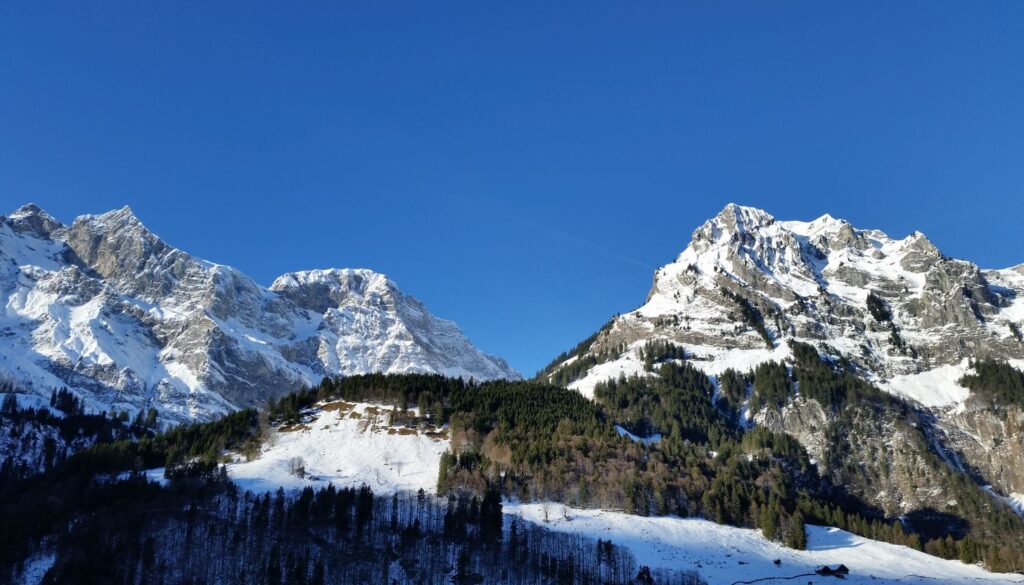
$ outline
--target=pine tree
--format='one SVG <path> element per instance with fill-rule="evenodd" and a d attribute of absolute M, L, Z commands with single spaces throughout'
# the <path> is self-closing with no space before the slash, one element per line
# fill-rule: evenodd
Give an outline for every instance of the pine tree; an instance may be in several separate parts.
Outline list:
<path fill-rule="evenodd" d="M 789 518 L 785 544 L 792 549 L 802 550 L 806 549 L 807 540 L 804 516 L 798 510 L 794 515 Z"/>
<path fill-rule="evenodd" d="M 775 498 L 769 501 L 768 505 L 763 507 L 759 522 L 759 526 L 764 537 L 768 540 L 775 540 L 777 537 L 777 530 L 781 514 L 779 503 Z"/>
<path fill-rule="evenodd" d="M 158 415 L 158 411 L 155 407 L 151 407 L 148 411 L 145 423 L 146 428 L 152 429 L 156 429 Z"/>
<path fill-rule="evenodd" d="M 482 501 L 480 505 L 479 516 L 480 534 L 482 542 L 491 543 L 501 540 L 502 535 L 503 519 L 501 497 L 497 488 L 493 486 L 489 486 L 485 493 Z"/>
<path fill-rule="evenodd" d="M 13 415 L 17 413 L 18 408 L 16 395 L 12 393 L 8 393 L 4 395 L 2 405 L 0 408 L 0 412 L 6 415 Z"/>

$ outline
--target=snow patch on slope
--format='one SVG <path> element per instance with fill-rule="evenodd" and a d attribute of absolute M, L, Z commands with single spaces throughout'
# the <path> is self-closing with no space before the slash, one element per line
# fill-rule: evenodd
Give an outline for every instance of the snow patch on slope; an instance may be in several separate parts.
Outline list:
<path fill-rule="evenodd" d="M 642 437 L 635 435 L 619 425 L 615 425 L 615 429 L 619 436 L 626 437 L 633 441 L 646 445 L 658 444 L 662 440 L 662 435 L 658 433 L 653 434 L 648 437 Z"/>
<path fill-rule="evenodd" d="M 42 552 L 31 557 L 25 562 L 23 570 L 18 575 L 21 585 L 38 585 L 42 583 L 46 574 L 52 567 L 56 559 L 56 555 L 51 552 Z"/>
<path fill-rule="evenodd" d="M 228 475 L 243 489 L 259 493 L 273 491 L 280 487 L 290 490 L 311 486 L 358 486 L 365 483 L 377 493 L 424 490 L 429 493 L 435 493 L 441 456 L 449 447 L 447 429 L 417 429 L 389 426 L 388 418 L 393 407 L 359 403 L 353 404 L 334 402 L 320 407 L 300 424 L 274 429 L 271 437 L 256 460 L 228 464 Z M 301 458 L 305 466 L 304 478 L 290 473 L 290 462 L 295 458 Z"/>
<path fill-rule="evenodd" d="M 901 397 L 918 403 L 926 407 L 945 408 L 956 406 L 961 409 L 970 395 L 970 390 L 960 385 L 958 380 L 975 371 L 969 366 L 969 360 L 965 360 L 957 364 L 941 366 L 920 373 L 900 375 L 879 382 L 880 388 Z M 1005 362 L 1018 369 L 1024 369 L 1024 360 L 1009 359 Z"/>
<path fill-rule="evenodd" d="M 879 385 L 882 389 L 906 399 L 914 401 L 926 407 L 943 407 L 962 403 L 968 398 L 970 391 L 958 384 L 958 380 L 968 371 L 967 360 L 963 360 L 962 364 L 941 366 L 921 373 L 898 375 L 888 380 L 882 381 Z"/>
<path fill-rule="evenodd" d="M 595 386 L 601 382 L 621 377 L 646 376 L 655 375 L 646 370 L 644 362 L 639 357 L 637 351 L 639 344 L 629 349 L 617 359 L 598 364 L 591 368 L 584 377 L 569 384 L 569 389 L 576 390 L 589 399 L 593 399 Z"/>
<path fill-rule="evenodd" d="M 727 350 L 716 346 L 702 345 L 686 346 L 686 351 L 694 356 L 688 363 L 710 376 L 718 376 L 730 369 L 743 373 L 753 370 L 759 364 L 771 361 L 781 362 L 791 357 L 792 353 L 788 344 L 777 344 L 773 349 L 764 348 Z"/>

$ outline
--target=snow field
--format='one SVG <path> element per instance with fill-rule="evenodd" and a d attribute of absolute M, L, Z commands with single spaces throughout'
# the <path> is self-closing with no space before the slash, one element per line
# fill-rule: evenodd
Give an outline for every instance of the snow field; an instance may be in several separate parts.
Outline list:
<path fill-rule="evenodd" d="M 377 493 L 424 490 L 429 493 L 435 493 L 441 455 L 449 448 L 448 430 L 429 427 L 423 429 L 389 426 L 388 419 L 393 407 L 361 403 L 332 402 L 321 406 L 297 425 L 277 427 L 256 460 L 228 464 L 228 475 L 243 489 L 258 492 L 273 491 L 280 487 L 290 490 L 311 486 L 358 486 L 365 483 Z M 305 468 L 304 478 L 292 473 L 290 469 L 295 458 L 301 458 Z"/>
<path fill-rule="evenodd" d="M 793 550 L 762 538 L 760 531 L 720 525 L 701 519 L 670 517 L 640 517 L 617 512 L 573 509 L 560 504 L 536 503 L 532 504 L 506 504 L 505 512 L 527 521 L 540 523 L 551 529 L 612 541 L 631 550 L 639 564 L 659 568 L 696 570 L 708 583 L 716 585 L 763 579 L 762 583 L 788 582 L 783 578 L 812 572 L 820 566 L 844 564 L 851 570 L 845 582 L 856 584 L 878 584 L 887 583 L 945 585 L 961 584 L 967 582 L 1024 583 L 1023 575 L 989 573 L 979 566 L 944 560 L 904 547 L 871 540 L 834 528 L 807 525 L 808 547 L 805 551 Z M 821 582 L 820 578 L 815 575 L 795 582 Z"/>

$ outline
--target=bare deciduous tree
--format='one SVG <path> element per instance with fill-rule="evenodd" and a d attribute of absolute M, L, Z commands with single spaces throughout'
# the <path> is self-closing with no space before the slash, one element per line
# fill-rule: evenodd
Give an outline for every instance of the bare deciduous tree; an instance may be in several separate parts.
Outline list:
<path fill-rule="evenodd" d="M 302 478 L 306 476 L 305 463 L 302 457 L 296 456 L 288 460 L 288 467 L 289 473 L 298 477 Z"/>

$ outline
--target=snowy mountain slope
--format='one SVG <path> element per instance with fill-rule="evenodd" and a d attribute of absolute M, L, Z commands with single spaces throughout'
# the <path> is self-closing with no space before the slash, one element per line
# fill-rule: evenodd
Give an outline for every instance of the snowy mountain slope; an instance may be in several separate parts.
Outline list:
<path fill-rule="evenodd" d="M 955 512 L 956 504 L 937 486 L 941 479 L 926 461 L 937 455 L 957 473 L 967 473 L 978 487 L 990 485 L 1004 497 L 1024 492 L 1024 408 L 1020 405 L 993 406 L 970 400 L 971 392 L 957 381 L 970 370 L 970 358 L 993 358 L 1022 368 L 1024 359 L 1024 267 L 986 271 L 971 263 L 946 257 L 920 232 L 898 240 L 876 230 L 863 230 L 827 215 L 812 221 L 779 221 L 760 209 L 731 205 L 696 229 L 688 246 L 674 261 L 656 271 L 651 291 L 640 308 L 615 318 L 592 337 L 542 371 L 540 376 L 592 396 L 597 383 L 621 376 L 656 376 L 641 354 L 655 342 L 683 349 L 687 362 L 715 379 L 729 368 L 745 374 L 765 361 L 792 361 L 791 340 L 811 345 L 822 355 L 849 360 L 852 372 L 910 403 L 912 414 L 871 413 L 868 405 L 849 405 L 843 413 L 820 409 L 814 401 L 796 401 L 785 408 L 743 413 L 749 420 L 796 437 L 813 456 L 829 466 L 818 470 L 891 515 L 932 507 Z"/>
<path fill-rule="evenodd" d="M 319 317 L 320 325 L 317 352 L 329 370 L 351 374 L 376 372 L 403 373 L 430 371 L 452 377 L 475 378 L 479 380 L 518 377 L 503 360 L 481 353 L 471 345 L 454 322 L 436 318 L 416 299 L 404 294 L 385 276 L 368 270 L 332 269 L 289 273 L 276 279 L 269 290 Z M 426 370 L 422 364 L 430 364 Z"/>
<path fill-rule="evenodd" d="M 581 510 L 554 503 L 504 503 L 504 513 L 550 529 L 614 542 L 631 550 L 639 564 L 668 569 L 693 569 L 709 583 L 726 584 L 737 581 L 808 574 L 821 566 L 844 564 L 851 569 L 850 583 L 952 584 L 973 581 L 1012 583 L 1024 582 L 1024 576 L 989 573 L 980 567 L 940 559 L 905 547 L 885 544 L 829 527 L 808 526 L 808 550 L 793 550 L 763 538 L 760 531 L 726 526 L 695 518 L 645 517 L 600 510 Z M 387 424 L 392 406 L 336 402 L 320 404 L 305 413 L 302 424 L 279 427 L 257 460 L 228 464 L 228 474 L 241 488 L 261 493 L 282 487 L 289 492 L 308 486 L 357 486 L 365 483 L 379 493 L 421 489 L 432 494 L 435 488 L 441 454 L 450 447 L 442 429 L 404 430 Z M 306 475 L 301 478 L 288 470 L 295 456 L 303 460 Z M 781 559 L 781 566 L 775 566 L 773 560 Z M 818 581 L 816 576 L 802 580 Z"/>
<path fill-rule="evenodd" d="M 940 559 L 908 548 L 866 539 L 835 528 L 808 526 L 808 548 L 804 551 L 790 549 L 764 539 L 759 531 L 720 525 L 701 519 L 666 517 L 639 517 L 616 512 L 574 509 L 558 504 L 507 504 L 505 512 L 553 529 L 612 541 L 631 550 L 639 563 L 653 567 L 693 567 L 708 583 L 725 584 L 756 580 L 767 583 L 784 582 L 797 575 L 806 575 L 797 582 L 820 582 L 813 572 L 823 565 L 846 565 L 851 571 L 844 581 L 849 583 L 960 584 L 967 582 L 1024 583 L 1023 575 L 990 573 L 978 566 Z M 776 559 L 782 561 L 778 567 L 773 563 Z"/>
<path fill-rule="evenodd" d="M 447 430 L 434 428 L 414 429 L 388 424 L 393 407 L 358 403 L 333 402 L 320 406 L 305 417 L 302 424 L 274 428 L 270 439 L 255 460 L 234 462 L 228 466 L 229 477 L 243 489 L 260 493 L 283 487 L 290 490 L 308 486 L 324 486 L 331 482 L 338 487 L 368 485 L 377 493 L 423 490 L 428 493 L 435 493 L 441 456 L 449 447 Z M 305 470 L 301 475 L 292 472 L 292 466 L 297 457 Z"/>
<path fill-rule="evenodd" d="M 810 222 L 778 221 L 765 211 L 731 204 L 694 231 L 690 244 L 675 261 L 657 270 L 652 288 L 643 306 L 614 319 L 583 354 L 612 353 L 595 376 L 590 370 L 570 384 L 588 395 L 598 380 L 632 370 L 628 363 L 645 341 L 665 340 L 681 345 L 697 359 L 693 363 L 713 375 L 731 366 L 743 369 L 788 355 L 787 340 L 794 339 L 813 344 L 826 354 L 841 353 L 882 387 L 927 406 L 957 405 L 966 397 L 966 390 L 949 387 L 949 377 L 965 370 L 967 357 L 993 356 L 1024 360 L 1024 269 L 982 270 L 972 263 L 946 257 L 921 233 L 896 240 L 877 230 L 863 230 L 827 215 Z M 757 327 L 743 313 L 747 303 L 761 319 Z M 873 314 L 868 295 L 880 300 Z M 939 367 L 958 368 L 930 374 Z M 547 373 L 555 373 L 563 366 L 556 364 Z"/>
<path fill-rule="evenodd" d="M 431 372 L 482 379 L 519 376 L 502 359 L 479 352 L 452 322 L 436 318 L 382 275 L 366 270 L 309 271 L 284 275 L 266 289 L 236 269 L 197 259 L 162 242 L 127 207 L 100 215 L 80 217 L 65 226 L 34 205 L 27 205 L 0 220 L 0 372 L 45 396 L 55 387 L 66 386 L 79 393 L 93 410 L 138 410 L 156 406 L 163 421 L 173 423 L 208 418 L 318 381 L 322 376 L 372 372 Z"/>

